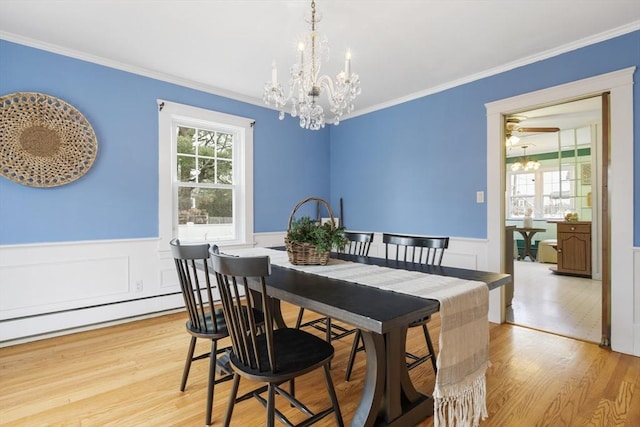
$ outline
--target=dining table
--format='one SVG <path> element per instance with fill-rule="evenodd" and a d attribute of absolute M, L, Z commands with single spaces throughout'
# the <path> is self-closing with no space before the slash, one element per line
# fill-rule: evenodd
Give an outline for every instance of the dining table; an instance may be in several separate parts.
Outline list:
<path fill-rule="evenodd" d="M 519 232 L 524 238 L 524 246 L 522 255 L 517 258 L 520 260 L 524 260 L 528 255 L 531 261 L 536 261 L 532 253 L 532 240 L 534 235 L 539 232 L 544 232 L 547 230 L 543 228 L 520 227 L 516 227 L 515 231 Z"/>
<path fill-rule="evenodd" d="M 366 354 L 366 368 L 362 394 L 351 424 L 353 426 L 404 426 L 415 425 L 432 415 L 434 410 L 433 397 L 416 389 L 410 378 L 405 361 L 405 351 L 408 326 L 411 322 L 439 312 L 439 301 L 364 285 L 348 280 L 340 280 L 272 264 L 271 274 L 265 278 L 267 291 L 277 326 L 286 327 L 281 310 L 281 300 L 349 324 L 361 330 Z M 396 269 L 401 269 L 482 282 L 491 290 L 511 282 L 511 275 L 444 266 L 433 266 L 373 257 L 365 257 L 339 253 L 332 253 L 331 257 L 347 261 Z M 249 283 L 251 290 L 258 292 L 259 286 Z"/>

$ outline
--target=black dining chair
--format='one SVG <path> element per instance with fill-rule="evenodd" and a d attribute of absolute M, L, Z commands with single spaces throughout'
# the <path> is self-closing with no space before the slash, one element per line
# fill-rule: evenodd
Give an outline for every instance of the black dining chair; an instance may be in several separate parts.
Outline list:
<path fill-rule="evenodd" d="M 209 375 L 205 421 L 206 425 L 211 425 L 213 399 L 215 385 L 232 378 L 230 373 L 217 379 L 215 377 L 217 361 L 217 355 L 225 352 L 227 348 L 217 348 L 218 341 L 229 336 L 224 319 L 223 310 L 214 306 L 215 298 L 209 275 L 209 267 L 208 262 L 210 245 L 208 243 L 202 244 L 181 244 L 178 239 L 173 239 L 170 244 L 188 317 L 186 324 L 186 330 L 191 335 L 191 339 L 181 381 L 180 392 L 185 390 L 192 361 L 209 358 Z M 211 351 L 194 357 L 196 343 L 198 338 L 211 340 Z M 219 370 L 224 371 L 224 367 L 219 365 Z"/>
<path fill-rule="evenodd" d="M 321 420 L 333 412 L 337 426 L 342 426 L 343 422 L 330 371 L 329 364 L 334 354 L 334 348 L 330 343 L 308 332 L 292 328 L 276 328 L 271 310 L 270 299 L 267 295 L 265 277 L 270 275 L 271 268 L 269 256 L 253 257 L 234 257 L 212 253 L 211 259 L 223 305 L 224 313 L 232 343 L 232 348 L 229 358 L 234 375 L 224 425 L 229 427 L 235 404 L 253 396 L 266 408 L 267 417 L 265 426 L 273 427 L 276 417 L 287 426 L 293 425 L 282 412 L 275 407 L 276 394 L 285 398 L 290 404 L 303 412 L 308 417 L 301 425 L 307 426 Z M 295 397 L 294 379 L 319 368 L 323 369 L 326 386 L 331 402 L 331 406 L 315 414 Z M 239 383 L 241 378 L 268 384 L 237 397 Z M 243 310 L 249 313 L 261 308 L 265 319 L 263 333 L 259 333 L 255 317 L 242 315 Z M 280 386 L 286 382 L 290 383 L 289 392 Z M 249 282 L 253 283 L 253 291 L 249 293 L 248 286 Z M 247 297 L 241 297 L 246 291 Z M 261 395 L 267 393 L 266 399 Z"/>
<path fill-rule="evenodd" d="M 448 247 L 450 237 L 435 237 L 400 235 L 384 233 L 383 240 L 385 247 L 385 258 L 405 262 L 440 266 L 443 258 L 444 252 Z M 407 369 L 411 370 L 427 360 L 431 360 L 434 372 L 437 372 L 436 356 L 428 329 L 427 324 L 431 318 L 431 315 L 411 322 L 408 327 L 422 327 L 427 347 L 427 355 L 419 356 L 406 351 L 407 363 Z M 347 367 L 344 381 L 349 381 L 357 352 L 364 350 L 360 329 L 357 329 Z"/>
<path fill-rule="evenodd" d="M 332 324 L 331 318 L 325 317 L 316 318 L 302 323 L 305 309 L 300 307 L 296 323 L 296 328 L 307 327 L 312 327 L 326 334 L 326 340 L 330 342 L 334 340 L 340 339 L 352 334 L 356 331 L 354 328 L 349 329 L 337 324 Z M 345 231 L 344 235 L 347 240 L 347 244 L 343 247 L 338 249 L 338 252 L 361 256 L 368 256 L 371 244 L 373 242 L 374 232 L 365 232 Z"/>

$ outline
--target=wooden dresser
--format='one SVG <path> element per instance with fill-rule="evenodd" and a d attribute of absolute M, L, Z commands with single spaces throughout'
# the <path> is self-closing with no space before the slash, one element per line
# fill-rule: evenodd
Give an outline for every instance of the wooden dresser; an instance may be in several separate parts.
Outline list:
<path fill-rule="evenodd" d="M 591 222 L 581 221 L 560 221 L 556 222 L 557 228 L 557 273 L 579 276 L 591 277 Z"/>

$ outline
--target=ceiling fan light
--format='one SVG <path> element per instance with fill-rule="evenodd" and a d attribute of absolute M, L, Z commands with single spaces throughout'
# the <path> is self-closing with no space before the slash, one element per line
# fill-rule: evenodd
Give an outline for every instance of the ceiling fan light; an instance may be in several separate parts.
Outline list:
<path fill-rule="evenodd" d="M 507 146 L 512 146 L 517 144 L 520 140 L 520 138 L 514 135 L 511 135 L 507 140 Z"/>

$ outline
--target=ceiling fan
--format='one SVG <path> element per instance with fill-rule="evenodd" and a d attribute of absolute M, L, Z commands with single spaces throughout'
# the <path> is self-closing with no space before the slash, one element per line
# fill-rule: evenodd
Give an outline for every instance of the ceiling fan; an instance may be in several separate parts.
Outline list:
<path fill-rule="evenodd" d="M 506 145 L 509 147 L 515 145 L 519 140 L 518 136 L 515 135 L 515 133 L 554 133 L 560 131 L 560 128 L 556 127 L 520 127 L 519 124 L 525 118 L 514 117 L 510 117 L 506 119 Z"/>
<path fill-rule="evenodd" d="M 550 133 L 557 132 L 561 129 L 557 127 L 520 127 L 519 124 L 524 119 L 516 117 L 510 117 L 512 118 L 507 118 L 506 123 L 507 132 L 533 133 Z"/>

